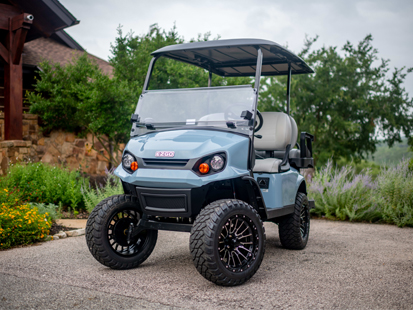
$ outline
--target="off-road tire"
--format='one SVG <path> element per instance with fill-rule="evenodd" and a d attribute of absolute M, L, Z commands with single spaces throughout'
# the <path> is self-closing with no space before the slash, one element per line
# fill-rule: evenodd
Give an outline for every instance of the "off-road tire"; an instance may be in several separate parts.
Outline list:
<path fill-rule="evenodd" d="M 191 230 L 190 241 L 190 251 L 192 255 L 195 266 L 200 274 L 213 283 L 224 286 L 233 286 L 242 284 L 251 278 L 259 268 L 264 256 L 265 250 L 265 232 L 263 224 L 258 214 L 255 209 L 244 201 L 233 199 L 219 200 L 206 206 L 197 217 Z M 240 256 L 237 267 L 231 267 L 230 254 L 235 259 Z M 225 242 L 234 242 L 228 252 L 222 247 L 227 247 L 222 240 L 223 236 L 226 236 Z M 227 229 L 227 227 L 233 226 L 233 233 Z M 247 252 L 243 247 L 249 247 L 250 252 Z M 245 259 L 240 255 L 236 253 L 246 254 Z M 245 234 L 252 231 L 252 233 L 250 237 Z M 240 234 L 245 227 L 246 233 Z M 225 257 L 228 253 L 228 259 Z M 241 240 L 244 240 L 241 245 Z"/>
<path fill-rule="evenodd" d="M 309 204 L 307 196 L 303 193 L 299 192 L 296 197 L 295 205 L 293 213 L 283 217 L 279 223 L 279 235 L 281 243 L 284 247 L 289 249 L 300 250 L 305 248 L 307 244 L 310 230 L 310 213 Z"/>
<path fill-rule="evenodd" d="M 126 269 L 135 268 L 146 260 L 152 252 L 156 244 L 158 232 L 157 230 L 146 230 L 139 234 L 135 240 L 129 245 L 132 247 L 136 245 L 137 253 L 122 255 L 113 248 L 109 240 L 109 232 L 113 232 L 109 228 L 114 216 L 122 212 L 128 212 L 139 217 L 139 204 L 136 197 L 129 195 L 115 195 L 101 201 L 92 211 L 88 219 L 86 227 L 86 241 L 89 249 L 94 258 L 102 264 L 113 269 Z M 133 222 L 137 224 L 136 218 L 133 218 Z"/>

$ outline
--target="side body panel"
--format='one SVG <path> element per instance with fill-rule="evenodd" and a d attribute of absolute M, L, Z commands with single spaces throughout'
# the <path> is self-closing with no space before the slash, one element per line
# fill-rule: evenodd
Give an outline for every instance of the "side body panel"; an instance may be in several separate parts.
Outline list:
<path fill-rule="evenodd" d="M 261 191 L 263 196 L 266 207 L 268 210 L 281 208 L 285 206 L 291 205 L 295 203 L 295 200 L 300 184 L 305 181 L 303 176 L 299 174 L 297 170 L 293 168 L 289 169 L 291 170 L 281 173 L 254 173 L 254 177 L 257 181 L 259 185 L 263 184 L 262 177 L 266 183 L 268 179 L 268 189 L 261 187 Z"/>

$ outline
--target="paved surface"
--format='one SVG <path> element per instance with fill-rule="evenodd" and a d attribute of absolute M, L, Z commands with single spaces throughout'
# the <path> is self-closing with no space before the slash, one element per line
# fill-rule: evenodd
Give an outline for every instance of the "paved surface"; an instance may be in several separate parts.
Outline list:
<path fill-rule="evenodd" d="M 189 233 L 160 232 L 157 246 L 149 259 L 138 268 L 126 271 L 115 271 L 100 265 L 89 253 L 83 236 L 48 242 L 41 245 L 14 249 L 0 252 L 0 309 L 177 309 L 181 308 L 198 309 L 269 309 L 273 308 L 292 309 L 413 309 L 413 229 L 384 225 L 359 224 L 318 220 L 313 220 L 308 247 L 302 251 L 292 251 L 281 248 L 276 225 L 266 222 L 267 244 L 264 260 L 256 275 L 248 282 L 242 286 L 226 288 L 217 286 L 203 279 L 194 268 L 188 247 Z"/>
<path fill-rule="evenodd" d="M 86 227 L 87 219 L 60 219 L 55 222 L 59 225 L 61 225 L 66 227 L 75 228 L 84 228 Z"/>

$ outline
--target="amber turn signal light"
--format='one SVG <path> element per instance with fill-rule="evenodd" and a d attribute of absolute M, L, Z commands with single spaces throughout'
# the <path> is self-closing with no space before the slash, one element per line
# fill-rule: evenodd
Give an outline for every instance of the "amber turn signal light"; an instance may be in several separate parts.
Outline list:
<path fill-rule="evenodd" d="M 210 169 L 208 164 L 204 163 L 200 164 L 199 168 L 199 172 L 202 174 L 204 174 L 208 173 Z"/>
<path fill-rule="evenodd" d="M 131 167 L 129 168 L 133 171 L 136 171 L 138 168 L 138 163 L 135 161 L 131 163 Z"/>

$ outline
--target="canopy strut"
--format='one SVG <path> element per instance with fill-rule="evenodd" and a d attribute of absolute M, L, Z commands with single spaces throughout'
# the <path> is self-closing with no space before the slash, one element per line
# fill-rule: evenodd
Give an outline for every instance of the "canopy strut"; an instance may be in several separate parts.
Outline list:
<path fill-rule="evenodd" d="M 288 65 L 288 69 L 287 84 L 287 114 L 290 115 L 290 93 L 291 75 L 291 64 L 289 61 Z"/>

